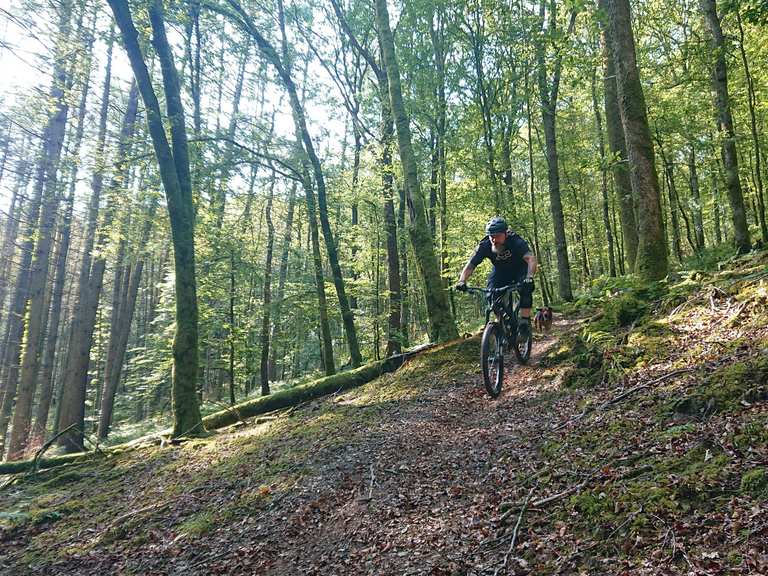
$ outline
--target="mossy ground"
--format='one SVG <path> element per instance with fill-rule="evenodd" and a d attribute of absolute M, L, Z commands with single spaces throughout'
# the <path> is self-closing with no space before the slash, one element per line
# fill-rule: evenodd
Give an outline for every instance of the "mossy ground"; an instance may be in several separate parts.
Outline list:
<path fill-rule="evenodd" d="M 313 401 L 264 421 L 233 426 L 211 436 L 174 445 L 140 447 L 103 458 L 26 476 L 0 490 L 0 573 L 239 574 L 494 574 L 507 558 L 507 574 L 768 574 L 766 531 L 768 519 L 768 403 L 764 388 L 768 371 L 768 304 L 764 254 L 733 260 L 727 269 L 680 273 L 678 278 L 643 288 L 624 280 L 604 281 L 579 303 L 589 314 L 552 338 L 537 341 L 533 366 L 514 368 L 498 401 L 485 396 L 478 373 L 478 338 L 442 346 L 409 360 L 401 369 L 357 389 Z M 530 494 L 515 549 L 506 555 L 520 504 Z"/>

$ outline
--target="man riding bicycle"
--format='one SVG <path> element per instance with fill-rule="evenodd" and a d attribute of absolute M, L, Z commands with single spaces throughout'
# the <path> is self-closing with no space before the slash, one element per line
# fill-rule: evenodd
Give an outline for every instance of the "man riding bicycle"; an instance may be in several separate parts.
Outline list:
<path fill-rule="evenodd" d="M 517 234 L 509 229 L 505 219 L 495 215 L 486 225 L 486 237 L 481 240 L 474 253 L 460 274 L 456 290 L 466 290 L 466 282 L 480 263 L 487 257 L 493 266 L 487 282 L 488 288 L 499 288 L 512 284 L 520 283 L 520 320 L 518 324 L 518 333 L 521 338 L 526 339 L 531 332 L 530 321 L 534 287 L 533 277 L 537 269 L 537 261 L 527 242 Z"/>

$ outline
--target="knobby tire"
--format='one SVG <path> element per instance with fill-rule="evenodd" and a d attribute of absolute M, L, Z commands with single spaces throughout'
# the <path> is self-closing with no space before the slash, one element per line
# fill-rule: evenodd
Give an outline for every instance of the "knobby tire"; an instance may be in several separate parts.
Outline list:
<path fill-rule="evenodd" d="M 489 322 L 486 326 L 482 336 L 481 347 L 481 364 L 484 384 L 487 392 L 493 399 L 500 395 L 502 387 L 504 374 L 504 363 L 502 337 L 500 326 L 495 322 Z"/>

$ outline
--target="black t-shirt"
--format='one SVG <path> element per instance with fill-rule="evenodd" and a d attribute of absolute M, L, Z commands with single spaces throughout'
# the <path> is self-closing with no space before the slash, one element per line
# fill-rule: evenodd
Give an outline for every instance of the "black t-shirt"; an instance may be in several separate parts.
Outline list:
<path fill-rule="evenodd" d="M 506 283 L 519 282 L 523 280 L 527 274 L 528 268 L 527 262 L 522 258 L 527 254 L 531 253 L 531 249 L 526 241 L 514 232 L 509 232 L 503 246 L 494 254 L 491 242 L 488 236 L 483 237 L 470 261 L 471 266 L 476 267 L 486 258 L 490 259 L 493 269 L 488 280 L 489 285 L 499 287 Z"/>

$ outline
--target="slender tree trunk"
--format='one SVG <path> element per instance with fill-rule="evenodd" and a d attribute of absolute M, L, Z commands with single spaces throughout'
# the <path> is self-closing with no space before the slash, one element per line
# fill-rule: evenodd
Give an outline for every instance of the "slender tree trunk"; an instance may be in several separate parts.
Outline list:
<path fill-rule="evenodd" d="M 608 28 L 612 43 L 613 61 L 616 68 L 618 96 L 623 127 L 627 145 L 631 181 L 637 204 L 638 230 L 638 251 L 634 270 L 645 280 L 656 280 L 665 277 L 668 271 L 667 249 L 664 239 L 658 177 L 655 166 L 653 145 L 647 119 L 645 101 L 636 60 L 635 44 L 632 28 L 629 0 L 604 0 L 608 10 Z"/>
<path fill-rule="evenodd" d="M 72 151 L 73 162 L 70 171 L 69 191 L 65 210 L 60 229 L 60 239 L 55 261 L 55 272 L 51 306 L 44 355 L 41 362 L 40 392 L 35 421 L 30 432 L 29 445 L 35 447 L 43 443 L 46 431 L 48 417 L 53 395 L 54 371 L 65 282 L 67 275 L 66 267 L 71 235 L 71 225 L 79 164 L 78 159 L 85 126 L 86 105 L 89 92 L 91 65 L 91 47 L 89 43 L 79 106 L 77 126 Z"/>
<path fill-rule="evenodd" d="M 136 263 L 126 268 L 124 285 L 119 302 L 118 313 L 113 324 L 114 328 L 110 338 L 108 362 L 103 383 L 98 426 L 98 437 L 101 441 L 106 438 L 110 430 L 114 406 L 114 401 L 121 376 L 138 294 L 138 290 L 142 279 L 145 257 L 142 253 Z M 144 247 L 148 243 L 157 205 L 157 201 L 153 199 L 152 203 L 146 215 L 139 246 Z"/>
<path fill-rule="evenodd" d="M 527 144 L 529 172 L 529 189 L 533 231 L 534 249 L 537 259 L 541 259 L 541 254 L 539 246 L 538 223 L 538 217 L 536 209 L 535 194 L 535 176 L 533 154 L 532 125 L 532 118 L 530 101 L 529 78 L 529 72 L 527 63 L 526 62 L 525 77 L 525 86 L 527 123 Z M 542 283 L 542 295 L 545 306 L 549 306 L 551 300 L 546 280 L 546 265 L 540 268 L 540 273 L 544 279 Z"/>
<path fill-rule="evenodd" d="M 682 262 L 682 250 L 680 228 L 677 207 L 679 203 L 677 197 L 677 193 L 674 178 L 674 168 L 671 162 L 667 158 L 661 145 L 659 145 L 659 151 L 664 169 L 667 186 L 667 190 L 670 219 L 672 231 L 672 241 L 673 251 L 678 262 Z"/>
<path fill-rule="evenodd" d="M 598 134 L 598 139 L 600 158 L 601 186 L 602 205 L 603 223 L 606 230 L 606 238 L 608 250 L 609 264 L 609 274 L 614 278 L 617 274 L 613 234 L 611 226 L 609 211 L 609 202 L 607 180 L 607 163 L 603 130 L 602 119 L 598 104 L 596 83 L 597 69 L 593 67 L 592 82 L 591 84 L 593 109 L 595 114 L 596 126 Z"/>
<path fill-rule="evenodd" d="M 290 245 L 293 232 L 292 228 L 294 216 L 294 211 L 296 191 L 296 186 L 294 182 L 290 188 L 288 200 L 288 209 L 285 224 L 286 225 L 282 245 L 279 271 L 278 276 L 278 285 L 274 305 L 274 318 L 271 331 L 270 338 L 272 345 L 270 349 L 269 372 L 269 377 L 272 382 L 276 379 L 276 343 L 282 318 L 282 302 L 284 298 L 285 285 L 286 284 Z"/>
<path fill-rule="evenodd" d="M 698 253 L 705 248 L 705 241 L 703 221 L 703 214 L 696 160 L 696 154 L 694 146 L 691 144 L 689 156 L 689 180 L 692 199 L 692 207 L 696 246 Z"/>
<path fill-rule="evenodd" d="M 270 395 L 268 364 L 270 347 L 270 329 L 272 300 L 271 295 L 271 284 L 274 238 L 274 227 L 272 219 L 272 208 L 276 175 L 273 170 L 270 182 L 266 207 L 267 235 L 267 240 L 264 275 L 263 308 L 261 342 L 261 359 L 260 364 L 261 392 L 263 396 Z"/>
<path fill-rule="evenodd" d="M 734 240 L 739 253 L 748 252 L 751 248 L 743 196 L 739 179 L 735 132 L 731 110 L 728 82 L 726 58 L 726 41 L 722 31 L 720 19 L 717 13 L 716 0 L 700 0 L 701 8 L 710 33 L 710 41 L 714 55 L 712 74 L 712 81 L 715 94 L 715 106 L 718 118 L 718 130 L 721 136 L 721 154 L 726 176 L 727 189 L 734 232 Z"/>
<path fill-rule="evenodd" d="M 305 166 L 304 185 L 309 223 L 309 230 L 311 237 L 311 245 L 316 287 L 318 298 L 318 308 L 320 328 L 321 358 L 326 375 L 331 375 L 335 373 L 333 351 L 324 281 L 319 243 L 319 236 L 314 192 L 312 186 L 308 169 Z"/>
<path fill-rule="evenodd" d="M 386 243 L 388 274 L 388 328 L 386 352 L 386 356 L 400 353 L 402 349 L 401 301 L 401 290 L 400 267 L 397 237 L 397 226 L 394 205 L 394 183 L 392 161 L 392 142 L 394 129 L 388 95 L 388 82 L 385 75 L 380 80 L 381 119 L 382 145 L 380 164 L 384 205 L 384 219 L 386 234 Z"/>
<path fill-rule="evenodd" d="M 17 166 L 17 176 L 12 191 L 7 223 L 3 232 L 3 243 L 0 255 L 0 324 L 3 328 L 3 345 L 0 349 L 0 354 L 3 354 L 7 343 L 7 332 L 6 328 L 11 324 L 12 318 L 4 318 L 8 311 L 6 307 L 6 300 L 8 289 L 11 285 L 13 269 L 12 264 L 16 255 L 16 246 L 22 239 L 17 237 L 20 223 L 28 203 L 25 192 L 30 174 L 30 163 L 26 155 L 26 148 L 23 144 Z M 0 401 L 2 401 L 4 381 L 2 374 L 5 364 L 0 371 Z"/>
<path fill-rule="evenodd" d="M 410 326 L 410 320 L 411 316 L 410 307 L 410 299 L 408 291 L 409 283 L 409 274 L 408 257 L 407 238 L 405 233 L 406 209 L 405 187 L 401 185 L 398 190 L 399 198 L 397 223 L 397 227 L 400 232 L 398 245 L 401 276 L 400 280 L 401 294 L 400 324 L 402 335 L 402 346 L 406 348 L 409 346 Z"/>
<path fill-rule="evenodd" d="M 481 17 L 479 4 L 475 3 L 470 9 L 473 22 L 467 24 L 469 39 L 472 51 L 475 71 L 476 89 L 477 100 L 481 115 L 483 126 L 483 138 L 488 164 L 488 175 L 492 190 L 495 213 L 499 214 L 502 210 L 496 166 L 492 117 L 489 90 L 485 77 L 483 61 L 486 55 L 484 49 L 485 41 L 484 24 Z"/>
<path fill-rule="evenodd" d="M 561 197 L 556 131 L 556 111 L 562 66 L 562 55 L 559 53 L 555 61 L 551 84 L 548 84 L 545 57 L 545 47 L 542 41 L 535 46 L 538 65 L 538 82 L 542 117 L 545 139 L 550 201 L 556 248 L 560 297 L 566 301 L 573 300 L 567 242 L 565 231 L 565 222 Z M 551 33 L 556 32 L 556 5 L 554 0 L 550 2 L 549 19 L 549 28 Z M 567 34 L 570 35 L 575 24 L 576 12 L 574 11 L 571 15 Z M 540 7 L 540 16 L 542 29 L 544 25 L 545 2 L 542 0 Z"/>
<path fill-rule="evenodd" d="M 409 120 L 406 114 L 402 96 L 399 68 L 396 58 L 393 36 L 390 28 L 386 0 L 376 0 L 376 18 L 380 44 L 389 84 L 390 102 L 396 129 L 405 183 L 407 188 L 411 220 L 409 228 L 409 234 L 424 283 L 429 325 L 429 333 L 431 341 L 442 341 L 458 337 L 458 333 L 441 280 L 439 267 L 431 237 L 429 237 L 423 198 L 419 184 L 416 161 L 412 147 Z"/>
<path fill-rule="evenodd" d="M 754 152 L 755 156 L 755 168 L 754 170 L 758 204 L 758 214 L 762 238 L 764 244 L 768 245 L 768 227 L 766 220 L 765 198 L 764 194 L 762 176 L 762 155 L 756 115 L 757 101 L 755 91 L 754 80 L 752 76 L 744 45 L 744 33 L 742 21 L 738 6 L 734 11 L 736 14 L 739 30 L 740 39 L 739 44 L 740 52 L 747 82 L 748 96 L 748 101 L 750 116 L 750 126 Z"/>

